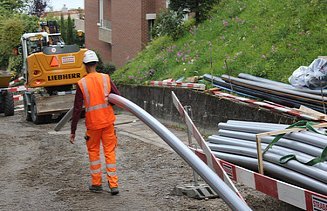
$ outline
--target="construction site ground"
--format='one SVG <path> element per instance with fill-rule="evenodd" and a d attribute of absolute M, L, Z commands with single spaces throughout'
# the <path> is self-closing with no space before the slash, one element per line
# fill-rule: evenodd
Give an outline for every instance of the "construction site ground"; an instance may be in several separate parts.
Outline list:
<path fill-rule="evenodd" d="M 219 198 L 202 200 L 192 199 L 185 196 L 177 196 L 173 191 L 175 186 L 192 182 L 192 169 L 154 133 L 144 124 L 128 113 L 120 112 L 117 116 L 116 128 L 118 139 L 117 159 L 120 190 L 120 195 L 112 196 L 105 181 L 105 173 L 103 177 L 104 192 L 98 194 L 89 192 L 88 188 L 90 180 L 89 171 L 89 165 L 84 137 L 85 128 L 83 119 L 79 122 L 76 141 L 75 145 L 69 144 L 70 125 L 68 124 L 59 132 L 53 132 L 54 124 L 35 125 L 30 122 L 26 122 L 23 116 L 23 111 L 16 111 L 15 116 L 9 117 L 0 116 L 0 196 L 0 210 L 229 210 L 228 206 Z M 249 205 L 255 210 L 297 210 L 296 208 L 245 186 L 237 184 L 238 188 Z M 171 131 L 187 143 L 187 132 L 175 126 Z"/>

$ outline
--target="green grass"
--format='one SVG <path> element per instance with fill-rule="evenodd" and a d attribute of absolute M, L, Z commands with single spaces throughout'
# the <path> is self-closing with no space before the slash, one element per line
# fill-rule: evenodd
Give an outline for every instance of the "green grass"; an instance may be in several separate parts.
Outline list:
<path fill-rule="evenodd" d="M 211 12 L 211 18 L 198 26 L 193 28 L 183 37 L 178 40 L 174 41 L 168 37 L 161 37 L 155 40 L 134 59 L 118 70 L 112 76 L 116 83 L 135 84 L 142 84 L 148 81 L 192 76 L 208 73 L 216 75 L 227 74 L 236 75 L 242 72 L 268 78 L 274 80 L 286 82 L 291 73 L 300 66 L 307 66 L 318 56 L 327 55 L 327 0 L 285 0 L 281 1 L 265 0 L 222 0 Z M 154 72 L 153 76 L 149 72 Z"/>

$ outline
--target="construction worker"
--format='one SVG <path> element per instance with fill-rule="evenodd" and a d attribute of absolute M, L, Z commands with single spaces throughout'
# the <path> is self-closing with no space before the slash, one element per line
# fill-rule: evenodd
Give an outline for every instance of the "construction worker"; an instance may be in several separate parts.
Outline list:
<path fill-rule="evenodd" d="M 108 101 L 108 97 L 109 93 L 120 94 L 118 90 L 107 74 L 97 73 L 96 68 L 98 62 L 98 58 L 94 51 L 89 50 L 85 52 L 83 60 L 86 70 L 88 74 L 85 77 L 78 81 L 78 85 L 76 91 L 71 128 L 70 142 L 73 144 L 75 140 L 75 133 L 82 109 L 84 100 L 85 114 L 86 118 L 85 122 L 87 130 L 85 137 L 89 156 L 92 184 L 89 188 L 90 191 L 95 192 L 102 192 L 102 178 L 100 154 L 100 139 L 102 142 L 105 158 L 108 184 L 112 195 L 115 195 L 119 193 L 118 186 L 118 177 L 116 173 L 116 163 L 115 150 L 117 145 L 117 141 L 114 129 L 114 122 L 116 118 L 112 106 Z"/>

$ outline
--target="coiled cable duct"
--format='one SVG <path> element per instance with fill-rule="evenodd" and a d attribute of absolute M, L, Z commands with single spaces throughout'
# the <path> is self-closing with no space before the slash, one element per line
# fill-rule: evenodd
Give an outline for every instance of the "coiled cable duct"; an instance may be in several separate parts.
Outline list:
<path fill-rule="evenodd" d="M 208 137 L 209 146 L 211 146 L 210 143 L 213 144 L 217 144 L 237 146 L 246 147 L 256 149 L 256 143 L 254 142 L 241 139 L 238 139 L 220 136 L 214 135 Z M 282 147 L 278 146 L 274 146 L 273 148 L 268 151 L 282 156 L 284 156 L 290 154 L 294 154 L 296 155 L 298 160 L 302 162 L 306 162 L 314 158 L 314 157 L 304 153 L 287 148 Z M 327 172 L 327 162 L 322 162 L 324 163 L 318 163 L 313 166 L 319 169 L 323 170 Z M 269 144 L 262 143 L 262 149 L 264 149 Z"/>
<path fill-rule="evenodd" d="M 270 175 L 283 181 L 288 182 L 295 185 L 323 194 L 327 195 L 327 185 L 321 182 L 296 172 L 271 163 L 264 160 L 264 165 L 265 171 Z M 246 156 L 232 154 L 217 152 L 212 152 L 215 156 L 223 160 L 236 164 L 248 169 L 257 170 L 258 163 L 256 158 L 250 158 Z"/>
<path fill-rule="evenodd" d="M 256 127 L 241 125 L 233 125 L 226 123 L 219 123 L 218 128 L 221 129 L 232 131 L 243 132 L 243 133 L 252 134 L 252 137 L 255 137 L 256 134 L 261 133 L 264 131 L 267 132 L 264 128 L 257 126 Z M 281 141 L 283 139 L 291 141 L 294 143 L 305 144 L 307 145 L 321 150 L 326 147 L 327 143 L 327 142 L 323 143 L 322 142 L 318 144 L 318 140 L 319 141 L 316 137 L 310 137 L 312 138 L 306 140 L 300 139 L 293 139 L 295 138 L 290 139 L 290 136 L 285 135 L 281 140 L 277 142 L 277 143 Z M 263 136 L 262 139 L 274 140 L 273 139 L 275 138 L 272 136 Z M 219 135 L 219 131 L 220 131 L 219 129 L 218 133 Z M 316 153 L 315 156 L 317 156 Z M 294 134 L 289 134 L 292 135 Z M 325 145 L 324 147 L 322 146 Z"/>
<path fill-rule="evenodd" d="M 280 165 L 279 160 L 281 156 L 275 154 L 268 151 L 268 152 L 264 154 L 263 159 L 270 162 L 284 167 L 298 172 L 305 175 L 313 178 L 327 184 L 327 173 L 324 171 L 311 166 L 307 166 L 298 162 L 294 160 L 291 160 L 285 164 L 281 164 Z M 247 156 L 257 158 L 257 153 L 256 149 L 249 148 L 245 147 L 236 146 L 224 145 L 211 144 L 209 145 L 211 149 L 211 150 L 221 152 L 229 153 Z"/>
<path fill-rule="evenodd" d="M 292 140 L 282 138 L 277 142 L 274 144 L 277 146 L 281 146 L 296 150 L 310 155 L 315 157 L 321 155 L 323 149 L 316 147 L 300 142 L 299 142 Z M 219 135 L 222 136 L 234 138 L 256 142 L 256 135 L 254 134 L 243 132 L 236 131 L 232 131 L 228 130 L 229 128 L 223 127 L 227 129 L 227 130 L 221 128 L 218 132 Z M 269 144 L 275 138 L 270 136 L 266 136 L 261 138 L 262 143 L 266 143 Z M 271 147 L 274 148 L 274 147 L 275 146 Z"/>

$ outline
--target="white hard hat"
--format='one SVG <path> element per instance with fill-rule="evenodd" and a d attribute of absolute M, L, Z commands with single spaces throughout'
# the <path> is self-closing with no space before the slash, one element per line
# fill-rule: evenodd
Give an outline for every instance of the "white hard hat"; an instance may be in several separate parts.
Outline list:
<path fill-rule="evenodd" d="M 99 60 L 95 52 L 91 50 L 87 50 L 84 55 L 83 62 L 83 63 L 87 64 L 85 63 L 94 62 L 99 62 Z"/>

